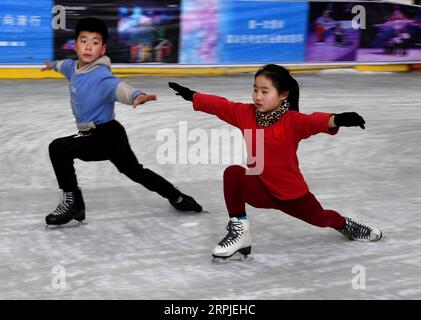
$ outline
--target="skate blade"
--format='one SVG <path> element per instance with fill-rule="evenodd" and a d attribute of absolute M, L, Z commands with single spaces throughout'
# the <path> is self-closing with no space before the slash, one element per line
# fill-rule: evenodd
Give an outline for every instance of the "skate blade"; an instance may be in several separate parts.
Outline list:
<path fill-rule="evenodd" d="M 72 221 L 66 224 L 60 225 L 45 225 L 45 229 L 48 230 L 55 230 L 62 229 L 79 227 L 83 225 L 87 225 L 88 223 L 85 221 L 76 221 L 72 220 Z"/>
<path fill-rule="evenodd" d="M 236 263 L 250 261 L 254 260 L 254 258 L 252 256 L 248 255 L 243 255 L 239 253 L 237 253 L 230 257 L 214 257 L 212 258 L 212 262 L 215 264 L 219 264 Z"/>
<path fill-rule="evenodd" d="M 381 233 L 377 234 L 375 238 L 367 238 L 361 239 L 349 237 L 347 237 L 345 238 L 351 241 L 364 242 L 368 243 L 369 242 L 376 242 L 382 239 L 385 239 L 385 236 L 383 232 L 379 232 Z"/>
<path fill-rule="evenodd" d="M 180 213 L 193 214 L 191 213 L 195 214 L 199 214 L 197 215 L 204 214 L 209 214 L 212 212 L 205 210 L 203 210 L 199 212 L 197 211 L 192 210 L 186 211 L 182 211 L 175 209 L 174 210 L 174 211 L 179 213 L 182 212 Z"/>

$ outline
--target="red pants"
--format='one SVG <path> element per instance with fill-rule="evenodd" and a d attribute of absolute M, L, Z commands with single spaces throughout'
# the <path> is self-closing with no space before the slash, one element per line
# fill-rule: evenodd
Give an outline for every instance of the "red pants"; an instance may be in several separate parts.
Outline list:
<path fill-rule="evenodd" d="M 240 216 L 246 214 L 245 207 L 246 203 L 256 208 L 277 209 L 308 223 L 320 227 L 330 227 L 336 229 L 342 229 L 346 223 L 344 219 L 337 211 L 323 209 L 321 205 L 312 193 L 308 192 L 303 196 L 297 199 L 291 200 L 281 200 L 272 195 L 266 188 L 257 175 L 246 175 L 246 169 L 237 165 L 227 167 L 224 173 L 224 195 L 227 208 L 230 217 Z"/>

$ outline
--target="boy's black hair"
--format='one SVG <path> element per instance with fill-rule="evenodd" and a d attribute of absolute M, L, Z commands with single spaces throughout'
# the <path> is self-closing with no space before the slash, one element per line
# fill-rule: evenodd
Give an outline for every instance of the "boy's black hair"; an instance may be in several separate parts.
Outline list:
<path fill-rule="evenodd" d="M 102 35 L 102 38 L 103 44 L 106 44 L 108 37 L 108 29 L 104 21 L 98 18 L 92 17 L 87 17 L 89 18 L 84 18 L 78 21 L 76 25 L 75 32 L 75 37 L 76 41 L 79 35 L 82 31 L 92 32 L 96 32 Z"/>

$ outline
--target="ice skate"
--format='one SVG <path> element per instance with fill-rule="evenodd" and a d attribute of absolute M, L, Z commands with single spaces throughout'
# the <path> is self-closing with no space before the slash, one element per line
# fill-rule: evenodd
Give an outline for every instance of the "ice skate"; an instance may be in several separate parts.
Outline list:
<path fill-rule="evenodd" d="M 350 218 L 344 217 L 346 224 L 344 228 L 338 231 L 344 235 L 350 240 L 369 241 L 378 241 L 383 237 L 382 233 L 379 229 L 357 222 Z"/>
<path fill-rule="evenodd" d="M 240 220 L 234 216 L 230 220 L 226 228 L 228 230 L 228 234 L 224 237 L 212 251 L 213 261 L 217 263 L 223 262 L 240 261 L 252 259 L 249 255 L 251 252 L 251 242 L 252 242 L 250 230 L 250 224 L 248 220 Z M 234 255 L 238 252 L 240 254 L 240 258 L 238 255 Z"/>
<path fill-rule="evenodd" d="M 189 211 L 202 212 L 203 210 L 202 206 L 195 201 L 192 197 L 185 194 L 181 193 L 182 200 L 179 202 L 177 202 L 178 199 L 174 201 L 170 201 L 170 204 L 176 209 L 180 211 Z"/>
<path fill-rule="evenodd" d="M 47 226 L 59 226 L 67 223 L 74 219 L 80 222 L 85 220 L 85 206 L 82 194 L 79 188 L 76 192 L 63 192 L 62 198 L 58 205 L 56 209 L 45 218 Z"/>

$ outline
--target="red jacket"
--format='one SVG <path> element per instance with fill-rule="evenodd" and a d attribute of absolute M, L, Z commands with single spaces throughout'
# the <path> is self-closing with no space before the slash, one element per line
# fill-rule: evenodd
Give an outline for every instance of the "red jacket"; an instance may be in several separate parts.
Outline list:
<path fill-rule="evenodd" d="M 334 114 L 317 112 L 308 115 L 295 111 L 289 111 L 271 126 L 261 127 L 256 125 L 255 105 L 233 102 L 219 96 L 197 93 L 193 97 L 193 107 L 196 111 L 200 111 L 215 115 L 222 120 L 240 129 L 245 137 L 248 154 L 250 160 L 250 154 L 257 157 L 256 163 L 262 160 L 263 170 L 258 176 L 270 192 L 276 197 L 282 200 L 296 199 L 306 194 L 309 189 L 300 171 L 296 152 L 300 141 L 318 133 L 336 134 L 339 128 L 329 129 L 328 125 L 329 117 Z M 264 130 L 264 145 L 263 160 L 261 154 L 256 155 L 256 129 Z M 253 139 L 246 139 L 251 135 Z M 248 164 L 249 169 L 254 167 Z"/>

